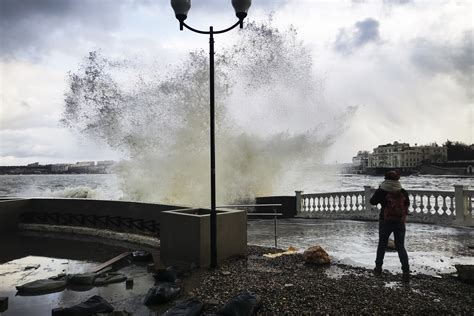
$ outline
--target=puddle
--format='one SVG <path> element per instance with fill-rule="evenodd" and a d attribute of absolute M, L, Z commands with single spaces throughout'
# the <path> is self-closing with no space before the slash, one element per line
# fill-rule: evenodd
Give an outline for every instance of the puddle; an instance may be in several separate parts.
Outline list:
<path fill-rule="evenodd" d="M 54 241 L 50 239 L 39 239 L 35 236 L 35 241 L 29 243 L 30 239 L 25 239 L 21 236 L 9 236 L 10 241 L 17 246 L 13 252 L 7 253 L 3 250 L 0 265 L 0 296 L 8 297 L 8 309 L 0 314 L 4 316 L 45 315 L 51 315 L 52 309 L 59 307 L 68 307 L 82 302 L 94 295 L 100 295 L 118 310 L 126 310 L 137 315 L 156 315 L 155 311 L 143 305 L 142 301 L 147 292 L 155 283 L 152 274 L 147 272 L 147 263 L 133 263 L 120 268 L 119 272 L 133 279 L 133 287 L 128 289 L 125 282 L 111 284 L 95 287 L 82 287 L 67 288 L 59 292 L 33 296 L 23 296 L 17 295 L 16 286 L 40 279 L 50 278 L 62 273 L 69 274 L 91 272 L 102 263 L 130 249 L 117 248 L 93 243 L 70 241 Z M 73 258 L 59 258 L 51 256 L 37 255 L 42 254 L 50 255 L 50 249 L 55 253 L 62 253 Z M 32 248 L 32 243 L 43 246 L 38 249 Z M 36 254 L 18 257 L 28 251 Z M 17 257 L 7 261 L 13 256 Z"/>

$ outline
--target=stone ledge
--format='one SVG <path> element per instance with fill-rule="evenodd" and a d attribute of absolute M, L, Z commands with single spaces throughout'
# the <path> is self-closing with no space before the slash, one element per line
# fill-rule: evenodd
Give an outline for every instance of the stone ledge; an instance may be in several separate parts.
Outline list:
<path fill-rule="evenodd" d="M 108 230 L 91 228 L 87 227 L 53 225 L 20 223 L 18 226 L 19 231 L 29 231 L 51 233 L 63 233 L 73 235 L 79 235 L 104 238 L 114 240 L 122 241 L 155 247 L 160 247 L 160 241 L 158 238 L 135 234 L 125 233 Z"/>

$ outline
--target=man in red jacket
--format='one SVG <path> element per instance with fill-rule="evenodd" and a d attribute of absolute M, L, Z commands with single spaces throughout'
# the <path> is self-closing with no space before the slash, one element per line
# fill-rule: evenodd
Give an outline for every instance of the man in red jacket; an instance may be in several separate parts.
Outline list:
<path fill-rule="evenodd" d="M 370 199 L 370 203 L 373 205 L 381 204 L 382 206 L 379 217 L 379 238 L 374 271 L 375 275 L 381 275 L 384 256 L 390 234 L 393 232 L 395 244 L 402 267 L 403 275 L 402 280 L 408 283 L 410 279 L 410 275 L 408 257 L 404 244 L 406 228 L 405 227 L 406 216 L 408 215 L 408 207 L 410 203 L 408 193 L 402 187 L 399 181 L 401 175 L 396 171 L 388 171 L 385 175 L 385 179 Z"/>

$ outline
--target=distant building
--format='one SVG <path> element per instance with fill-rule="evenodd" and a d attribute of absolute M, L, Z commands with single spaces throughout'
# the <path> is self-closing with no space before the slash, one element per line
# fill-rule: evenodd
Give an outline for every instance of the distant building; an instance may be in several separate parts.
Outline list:
<path fill-rule="evenodd" d="M 113 166 L 115 163 L 115 161 L 111 160 L 105 160 L 103 161 L 97 161 L 97 166 Z"/>
<path fill-rule="evenodd" d="M 82 162 L 77 162 L 74 164 L 72 164 L 68 165 L 68 169 L 70 173 L 94 173 L 95 161 L 84 161 Z"/>
<path fill-rule="evenodd" d="M 420 167 L 422 163 L 429 162 L 447 162 L 447 147 L 435 144 L 419 146 L 411 146 L 407 143 L 400 143 L 396 141 L 392 144 L 381 145 L 374 149 L 373 153 L 369 154 L 368 161 L 368 168 L 391 169 L 399 169 L 402 171 L 412 171 Z"/>
<path fill-rule="evenodd" d="M 27 164 L 27 167 L 39 167 L 39 162 L 34 162 L 36 163 Z"/>
<path fill-rule="evenodd" d="M 369 162 L 369 155 L 370 155 L 368 151 L 359 151 L 356 156 L 352 158 L 352 168 L 353 172 L 358 173 L 365 173 L 367 169 Z"/>
<path fill-rule="evenodd" d="M 67 164 L 52 164 L 51 167 L 51 172 L 56 173 L 60 173 L 67 172 L 69 169 L 69 165 Z"/>

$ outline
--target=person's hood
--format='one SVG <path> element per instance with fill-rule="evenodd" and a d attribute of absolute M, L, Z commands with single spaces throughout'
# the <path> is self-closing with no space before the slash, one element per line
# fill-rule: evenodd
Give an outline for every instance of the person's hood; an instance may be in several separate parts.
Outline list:
<path fill-rule="evenodd" d="M 381 183 L 380 188 L 388 192 L 393 192 L 398 191 L 402 189 L 402 187 L 399 181 L 397 180 L 386 180 Z"/>

